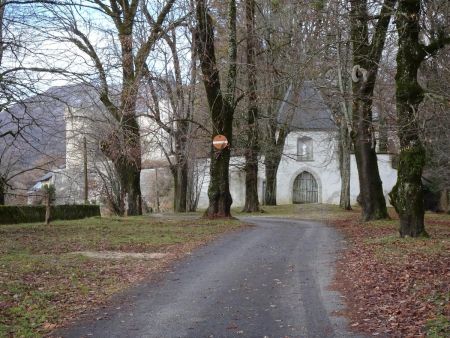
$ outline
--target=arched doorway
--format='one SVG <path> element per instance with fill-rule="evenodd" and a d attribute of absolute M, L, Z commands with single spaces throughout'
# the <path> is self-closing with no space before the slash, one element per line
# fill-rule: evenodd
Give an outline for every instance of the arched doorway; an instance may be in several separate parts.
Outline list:
<path fill-rule="evenodd" d="M 318 185 L 316 180 L 312 174 L 306 171 L 304 171 L 297 176 L 294 182 L 293 189 L 293 204 L 304 203 L 318 203 Z"/>

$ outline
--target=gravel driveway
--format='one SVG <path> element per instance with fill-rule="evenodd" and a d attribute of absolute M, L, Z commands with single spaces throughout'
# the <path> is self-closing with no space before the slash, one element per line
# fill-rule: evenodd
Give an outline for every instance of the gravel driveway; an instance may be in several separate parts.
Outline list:
<path fill-rule="evenodd" d="M 344 241 L 334 229 L 319 223 L 278 218 L 256 217 L 241 218 L 255 226 L 242 231 L 226 235 L 175 265 L 171 273 L 167 273 L 160 282 L 144 284 L 136 287 L 123 296 L 125 305 L 113 309 L 107 317 L 101 320 L 81 322 L 57 335 L 67 337 L 244 337 L 354 337 L 345 330 L 345 321 L 340 317 L 332 315 L 334 311 L 341 309 L 341 300 L 339 294 L 328 290 L 333 274 L 333 262 Z"/>

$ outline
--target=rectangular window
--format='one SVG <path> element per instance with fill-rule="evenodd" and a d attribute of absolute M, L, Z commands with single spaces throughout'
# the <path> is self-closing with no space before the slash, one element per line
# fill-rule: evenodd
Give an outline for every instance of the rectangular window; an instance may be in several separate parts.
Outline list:
<path fill-rule="evenodd" d="M 313 142 L 311 138 L 307 137 L 302 137 L 304 138 L 299 138 L 297 144 L 297 161 L 312 161 L 313 159 Z"/>

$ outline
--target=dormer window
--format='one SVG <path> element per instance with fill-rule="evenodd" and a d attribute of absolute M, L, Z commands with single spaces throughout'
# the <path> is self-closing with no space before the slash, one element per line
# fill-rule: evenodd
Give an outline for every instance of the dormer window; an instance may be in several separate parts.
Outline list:
<path fill-rule="evenodd" d="M 298 139 L 297 144 L 297 161 L 312 161 L 313 159 L 313 142 L 311 138 L 307 137 L 303 137 Z"/>

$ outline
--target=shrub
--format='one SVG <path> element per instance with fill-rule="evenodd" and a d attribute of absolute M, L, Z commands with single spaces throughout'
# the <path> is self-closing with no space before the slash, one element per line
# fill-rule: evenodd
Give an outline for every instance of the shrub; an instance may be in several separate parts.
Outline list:
<path fill-rule="evenodd" d="M 0 206 L 0 224 L 28 223 L 37 222 L 45 222 L 45 206 Z M 87 217 L 100 216 L 100 209 L 98 205 L 57 205 L 51 207 L 52 220 L 69 220 L 86 218 Z"/>

